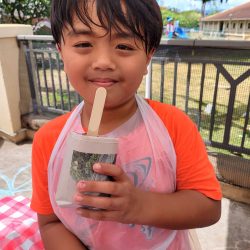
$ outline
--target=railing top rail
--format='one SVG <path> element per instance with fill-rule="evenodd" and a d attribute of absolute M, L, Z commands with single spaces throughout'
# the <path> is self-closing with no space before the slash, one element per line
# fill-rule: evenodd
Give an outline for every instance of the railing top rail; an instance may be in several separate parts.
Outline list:
<path fill-rule="evenodd" d="M 162 39 L 161 41 L 161 45 L 180 46 L 202 47 L 219 48 L 244 49 L 250 49 L 250 42 L 248 41 L 225 40 L 209 40 L 189 39 Z M 54 41 L 53 37 L 50 35 L 19 35 L 18 34 L 17 39 L 21 41 L 29 40 L 36 41 Z"/>
<path fill-rule="evenodd" d="M 244 49 L 250 49 L 250 42 L 248 41 L 228 40 L 210 40 L 190 39 L 184 39 L 186 40 L 180 39 L 175 39 L 177 40 L 169 39 L 162 39 L 161 44 L 162 45 L 181 46 L 201 47 L 219 48 Z"/>
<path fill-rule="evenodd" d="M 53 37 L 50 35 L 18 35 L 17 38 L 17 40 L 22 41 L 54 41 Z"/>

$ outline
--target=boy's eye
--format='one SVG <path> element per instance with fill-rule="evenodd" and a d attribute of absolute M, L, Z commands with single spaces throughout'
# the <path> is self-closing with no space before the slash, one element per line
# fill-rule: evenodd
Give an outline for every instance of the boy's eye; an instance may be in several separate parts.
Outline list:
<path fill-rule="evenodd" d="M 121 50 L 125 50 L 132 51 L 133 50 L 132 46 L 125 45 L 121 44 L 119 44 L 118 46 L 117 44 L 117 49 Z"/>
<path fill-rule="evenodd" d="M 89 43 L 87 42 L 83 42 L 85 43 L 79 43 L 75 45 L 74 46 L 74 47 L 81 48 L 88 48 L 93 46 Z"/>

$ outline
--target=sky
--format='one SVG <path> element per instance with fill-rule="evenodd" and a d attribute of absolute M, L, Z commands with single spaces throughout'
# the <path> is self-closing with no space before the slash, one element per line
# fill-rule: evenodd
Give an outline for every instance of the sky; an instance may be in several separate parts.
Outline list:
<path fill-rule="evenodd" d="M 181 11 L 188 10 L 202 9 L 201 8 L 201 1 L 199 0 L 158 0 L 159 4 L 170 8 L 175 8 Z M 246 2 L 250 1 L 250 0 L 228 0 L 228 2 L 226 3 L 221 4 L 219 0 L 215 1 L 214 2 L 207 5 L 207 9 L 214 9 L 218 8 L 220 10 L 228 9 L 236 6 Z"/>

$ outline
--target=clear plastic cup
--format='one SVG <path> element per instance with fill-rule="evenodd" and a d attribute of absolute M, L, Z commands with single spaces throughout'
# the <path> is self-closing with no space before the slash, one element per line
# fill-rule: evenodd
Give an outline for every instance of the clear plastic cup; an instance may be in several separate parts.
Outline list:
<path fill-rule="evenodd" d="M 73 205 L 73 197 L 75 193 L 76 189 L 76 183 L 81 180 L 90 181 L 101 181 L 112 180 L 109 176 L 99 174 L 93 171 L 93 167 L 94 163 L 98 162 L 115 163 L 117 153 L 118 149 L 118 138 L 99 137 L 89 136 L 72 132 L 71 132 L 67 139 L 66 146 L 66 150 L 60 174 L 56 194 L 56 201 L 59 206 L 68 206 Z M 88 193 L 88 195 L 104 195 L 97 193 Z"/>

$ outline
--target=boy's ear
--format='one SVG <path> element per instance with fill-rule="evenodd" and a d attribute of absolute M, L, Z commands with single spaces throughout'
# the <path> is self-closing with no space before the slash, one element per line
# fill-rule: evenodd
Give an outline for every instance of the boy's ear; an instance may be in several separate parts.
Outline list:
<path fill-rule="evenodd" d="M 155 49 L 152 49 L 150 53 L 147 55 L 147 59 L 146 66 L 147 66 L 145 70 L 144 75 L 147 75 L 148 73 L 148 66 L 155 52 Z"/>
<path fill-rule="evenodd" d="M 61 46 L 58 42 L 56 45 L 57 50 L 60 52 L 61 52 Z"/>
<path fill-rule="evenodd" d="M 62 53 L 61 48 L 61 46 L 58 42 L 56 45 L 56 49 L 57 49 L 63 61 L 63 57 L 61 51 Z"/>

